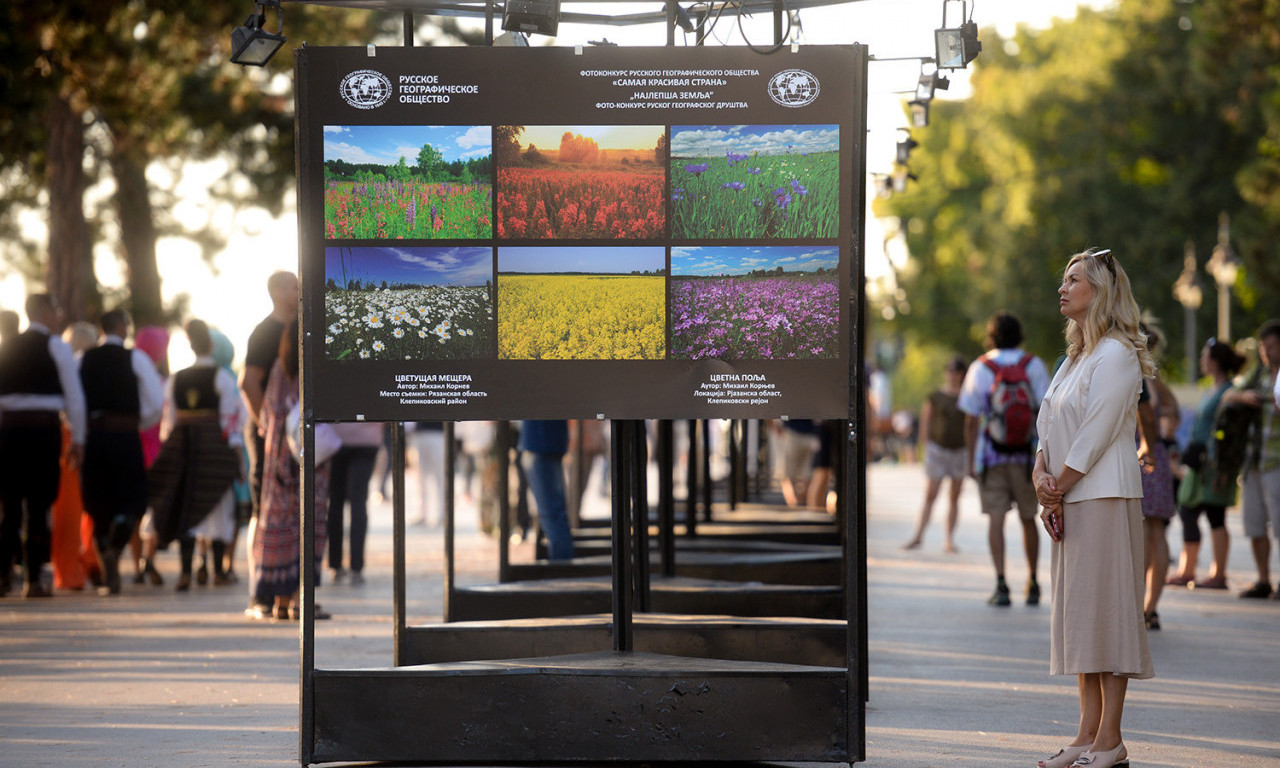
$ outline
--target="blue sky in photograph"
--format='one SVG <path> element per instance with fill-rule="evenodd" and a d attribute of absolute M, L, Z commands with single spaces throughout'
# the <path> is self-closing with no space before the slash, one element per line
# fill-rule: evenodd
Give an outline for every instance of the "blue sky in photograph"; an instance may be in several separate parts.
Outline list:
<path fill-rule="evenodd" d="M 700 157 L 723 156 L 728 151 L 740 154 L 758 153 L 764 155 L 776 155 L 788 153 L 834 152 L 839 150 L 839 125 L 735 125 L 731 126 L 672 126 L 671 153 L 673 157 Z"/>
<path fill-rule="evenodd" d="M 324 161 L 341 159 L 351 163 L 397 164 L 401 155 L 411 167 L 416 164 L 418 154 L 424 144 L 429 144 L 441 152 L 446 163 L 491 155 L 492 134 L 489 126 L 328 126 L 324 126 Z"/>
<path fill-rule="evenodd" d="M 839 247 L 803 246 L 753 246 L 725 246 L 673 247 L 671 253 L 671 275 L 676 276 L 708 276 L 745 274 L 757 269 L 773 270 L 780 266 L 786 271 L 799 271 L 812 272 L 820 268 L 833 269 L 839 264 Z"/>
<path fill-rule="evenodd" d="M 363 284 L 387 282 L 388 286 L 399 285 L 456 285 L 461 286 L 482 285 L 493 278 L 492 249 L 487 247 L 326 247 L 325 264 L 326 280 L 332 277 L 339 286 L 344 286 L 344 265 L 346 280 L 359 279 Z"/>
<path fill-rule="evenodd" d="M 665 268 L 665 251 L 663 247 L 645 246 L 619 247 L 558 247 L 513 247 L 499 248 L 498 259 L 498 272 L 554 273 L 559 272 L 578 272 L 596 274 L 620 273 L 627 274 L 635 270 L 651 272 Z"/>

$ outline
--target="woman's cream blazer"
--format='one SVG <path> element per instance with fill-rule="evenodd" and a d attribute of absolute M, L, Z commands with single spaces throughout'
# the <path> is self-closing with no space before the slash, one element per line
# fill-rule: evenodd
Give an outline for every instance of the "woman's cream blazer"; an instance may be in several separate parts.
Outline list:
<path fill-rule="evenodd" d="M 1091 352 L 1074 361 L 1067 359 L 1056 373 L 1043 400 L 1038 417 L 1039 450 L 1044 456 L 1047 468 L 1056 478 L 1067 465 L 1084 475 L 1063 498 L 1069 503 L 1106 497 L 1142 498 L 1141 472 L 1136 451 L 1136 409 L 1141 387 L 1141 374 L 1136 352 L 1115 337 L 1104 337 Z"/>

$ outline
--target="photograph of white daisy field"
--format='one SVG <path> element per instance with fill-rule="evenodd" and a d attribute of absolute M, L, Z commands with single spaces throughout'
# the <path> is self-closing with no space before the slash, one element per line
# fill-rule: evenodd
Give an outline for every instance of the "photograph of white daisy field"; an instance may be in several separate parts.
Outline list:
<path fill-rule="evenodd" d="M 325 358 L 335 361 L 469 360 L 493 357 L 493 255 L 489 247 L 335 247 L 325 249 Z"/>

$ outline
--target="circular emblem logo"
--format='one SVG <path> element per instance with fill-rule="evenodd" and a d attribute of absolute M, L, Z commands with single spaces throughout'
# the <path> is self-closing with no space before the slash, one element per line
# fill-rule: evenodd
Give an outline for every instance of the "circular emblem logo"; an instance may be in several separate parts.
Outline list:
<path fill-rule="evenodd" d="M 767 86 L 768 94 L 777 104 L 787 107 L 802 107 L 810 104 L 815 101 L 820 91 L 820 84 L 817 78 L 810 72 L 799 69 L 788 69 L 777 73 L 770 80 Z"/>
<path fill-rule="evenodd" d="M 339 87 L 341 96 L 350 106 L 360 109 L 372 109 L 382 106 L 390 99 L 392 88 L 390 79 L 376 70 L 365 69 L 352 72 L 343 78 Z"/>

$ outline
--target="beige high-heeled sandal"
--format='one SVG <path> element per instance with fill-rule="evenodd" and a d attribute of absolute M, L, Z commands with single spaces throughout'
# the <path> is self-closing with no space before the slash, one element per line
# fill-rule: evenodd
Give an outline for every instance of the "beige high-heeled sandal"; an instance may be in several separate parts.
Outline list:
<path fill-rule="evenodd" d="M 1086 751 L 1090 745 L 1082 745 L 1080 746 L 1068 746 L 1060 751 L 1052 757 L 1038 762 L 1038 768 L 1066 768 L 1074 763 L 1074 761 Z"/>
<path fill-rule="evenodd" d="M 1111 768 L 1129 765 L 1127 751 L 1122 741 L 1115 749 L 1104 752 L 1085 752 L 1072 763 L 1073 768 Z"/>

